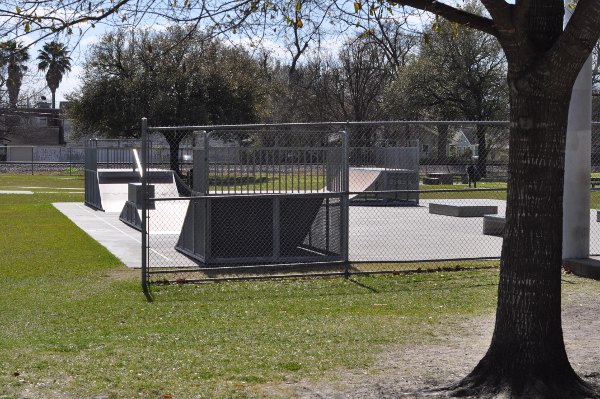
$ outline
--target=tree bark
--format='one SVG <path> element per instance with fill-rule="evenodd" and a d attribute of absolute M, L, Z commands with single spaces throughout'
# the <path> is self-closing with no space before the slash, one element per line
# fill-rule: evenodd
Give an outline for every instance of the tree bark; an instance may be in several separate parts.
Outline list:
<path fill-rule="evenodd" d="M 561 323 L 561 251 L 555 248 L 562 248 L 562 205 L 564 170 L 564 151 L 570 92 L 561 96 L 540 90 L 529 90 L 511 96 L 511 115 L 509 176 L 506 217 L 506 227 L 502 251 L 495 330 L 487 353 L 471 373 L 450 389 L 455 397 L 475 395 L 479 397 L 506 395 L 511 398 L 580 398 L 597 396 L 576 374 L 569 363 L 564 344 Z"/>
<path fill-rule="evenodd" d="M 176 173 L 180 177 L 182 177 L 179 161 L 179 149 L 180 143 L 185 136 L 176 132 L 165 132 L 164 135 L 169 145 L 169 150 L 170 158 L 169 156 L 170 164 L 170 169 Z"/>
<path fill-rule="evenodd" d="M 21 86 L 23 74 L 22 70 L 20 65 L 9 65 L 8 70 L 8 78 L 6 82 L 7 89 L 9 97 L 9 104 L 12 109 L 16 109 L 18 102 L 18 98 Z"/>
<path fill-rule="evenodd" d="M 437 145 L 437 159 L 439 164 L 443 164 L 447 162 L 447 156 L 448 134 L 449 126 L 446 124 L 437 125 L 438 136 Z"/>
<path fill-rule="evenodd" d="M 486 131 L 485 126 L 481 125 L 476 125 L 476 135 L 478 146 L 478 153 L 477 166 L 479 173 L 479 177 L 483 178 L 487 177 L 487 158 L 488 154 L 486 138 Z"/>

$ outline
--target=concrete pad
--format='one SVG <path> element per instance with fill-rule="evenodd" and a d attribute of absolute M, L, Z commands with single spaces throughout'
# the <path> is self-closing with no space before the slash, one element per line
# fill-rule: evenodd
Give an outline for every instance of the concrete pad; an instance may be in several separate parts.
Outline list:
<path fill-rule="evenodd" d="M 350 206 L 349 245 L 350 257 L 351 261 L 412 261 L 449 259 L 496 258 L 500 256 L 503 241 L 501 237 L 482 235 L 483 225 L 483 218 L 456 218 L 428 213 L 428 204 L 434 200 L 421 200 L 423 206 L 395 207 Z M 118 220 L 119 214 L 96 211 L 77 203 L 54 204 L 76 224 L 123 261 L 128 267 L 141 267 L 141 233 L 127 226 Z M 168 214 L 163 213 L 160 218 L 150 219 L 150 229 L 156 231 L 150 235 L 150 248 L 149 255 L 151 267 L 171 267 L 194 266 L 195 262 L 176 251 L 175 247 L 179 234 L 172 231 L 168 224 L 171 220 L 160 221 L 162 217 L 167 218 Z M 595 222 L 597 210 L 590 210 L 590 221 L 592 225 L 590 248 L 592 254 L 600 254 L 600 223 Z M 498 216 L 505 215 L 505 201 L 480 199 L 474 200 L 459 199 L 461 200 L 444 200 L 445 203 L 490 205 L 498 206 Z M 186 201 L 181 201 L 181 210 L 175 211 L 174 206 L 170 214 L 183 213 L 187 205 Z M 172 204 L 177 201 L 166 201 Z"/>
<path fill-rule="evenodd" d="M 600 260 L 596 259 L 585 258 L 583 259 L 567 259 L 563 260 L 563 266 L 565 270 L 569 271 L 578 276 L 596 279 L 600 279 Z"/>
<path fill-rule="evenodd" d="M 470 204 L 460 203 L 462 204 L 442 203 L 437 202 L 429 204 L 429 213 L 457 217 L 481 217 L 488 214 L 498 214 L 498 207 L 490 205 Z"/>
<path fill-rule="evenodd" d="M 133 268 L 137 268 L 141 267 L 141 233 L 138 231 L 129 227 L 118 220 L 118 214 L 92 210 L 92 209 L 80 203 L 53 203 L 54 206 L 80 228 L 107 249 L 129 267 Z"/>
<path fill-rule="evenodd" d="M 483 218 L 458 218 L 428 213 L 428 207 L 431 202 L 439 202 L 439 200 L 420 200 L 422 206 L 392 207 L 383 208 L 364 206 L 350 206 L 349 237 L 350 260 L 357 261 L 385 262 L 390 261 L 420 261 L 450 259 L 496 258 L 500 256 L 503 241 L 501 237 L 487 236 L 482 235 Z M 504 215 L 506 202 L 502 200 L 484 199 L 458 199 L 456 200 L 444 200 L 444 203 L 463 205 L 475 204 L 497 206 L 499 214 Z"/>
<path fill-rule="evenodd" d="M 80 203 L 54 203 L 53 205 L 85 232 L 97 241 L 130 268 L 141 268 L 141 233 L 125 224 L 119 220 L 119 213 L 105 212 L 94 210 Z M 153 230 L 152 221 L 150 221 L 149 249 L 148 254 L 150 267 L 173 267 L 196 266 L 195 262 L 175 250 L 175 246 L 179 236 L 179 232 Z M 187 206 L 187 200 L 179 204 L 177 211 L 181 213 Z"/>

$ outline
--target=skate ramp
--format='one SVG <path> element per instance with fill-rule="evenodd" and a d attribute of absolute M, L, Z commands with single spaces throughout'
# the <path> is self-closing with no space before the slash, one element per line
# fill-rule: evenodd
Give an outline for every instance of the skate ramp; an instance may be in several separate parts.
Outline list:
<path fill-rule="evenodd" d="M 99 169 L 97 172 L 97 190 L 99 194 L 99 209 L 108 212 L 120 213 L 128 199 L 128 183 L 140 182 L 140 178 L 139 173 L 130 169 Z M 148 174 L 148 183 L 155 185 L 155 195 L 158 198 L 171 197 L 179 197 L 172 170 L 150 170 Z"/>
<path fill-rule="evenodd" d="M 368 167 L 353 167 L 349 169 L 349 186 L 349 200 L 356 199 L 365 202 L 378 202 L 383 201 L 391 203 L 418 204 L 419 200 L 419 193 L 416 191 L 419 187 L 419 176 L 417 170 L 403 169 L 392 169 Z M 393 191 L 389 193 L 368 194 L 370 191 Z"/>
<path fill-rule="evenodd" d="M 349 168 L 349 192 L 354 193 L 367 191 L 371 190 L 374 186 L 376 182 L 382 175 L 384 169 L 380 168 Z M 361 194 L 351 194 L 348 199 L 352 199 Z"/>
<path fill-rule="evenodd" d="M 340 199 L 329 199 L 325 196 L 306 196 L 295 194 L 271 196 L 208 196 L 190 200 L 184 223 L 176 247 L 178 251 L 206 265 L 216 265 L 232 263 L 282 263 L 314 261 L 340 261 L 340 245 L 335 245 L 341 233 L 339 214 Z"/>
<path fill-rule="evenodd" d="M 182 228 L 189 201 L 187 200 L 171 200 L 167 201 L 155 201 L 153 209 L 148 209 L 148 219 L 147 230 L 149 234 L 166 234 L 179 235 Z M 142 212 L 140 208 L 136 207 L 136 204 L 130 201 L 126 201 L 119 217 L 120 220 L 136 230 L 141 231 L 142 225 Z"/>

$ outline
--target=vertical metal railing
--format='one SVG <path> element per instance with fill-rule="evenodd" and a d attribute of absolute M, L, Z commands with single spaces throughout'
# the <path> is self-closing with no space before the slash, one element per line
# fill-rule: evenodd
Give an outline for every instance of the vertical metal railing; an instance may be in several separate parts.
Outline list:
<path fill-rule="evenodd" d="M 148 271 L 148 228 L 147 224 L 148 184 L 148 174 L 149 170 L 148 165 L 148 130 L 147 119 L 143 117 L 141 127 L 142 144 L 141 153 L 141 160 L 142 166 L 140 171 L 141 175 L 142 190 L 141 231 L 142 252 L 141 256 L 142 280 L 142 289 L 148 301 L 152 300 L 148 282 L 149 278 Z"/>
<path fill-rule="evenodd" d="M 344 265 L 344 274 L 347 279 L 349 276 L 349 268 L 350 264 L 349 257 L 349 190 L 350 192 L 349 183 L 349 125 L 347 125 L 345 130 L 342 133 L 342 185 L 341 208 L 341 217 L 342 221 L 341 226 L 342 229 L 341 240 L 342 257 Z"/>

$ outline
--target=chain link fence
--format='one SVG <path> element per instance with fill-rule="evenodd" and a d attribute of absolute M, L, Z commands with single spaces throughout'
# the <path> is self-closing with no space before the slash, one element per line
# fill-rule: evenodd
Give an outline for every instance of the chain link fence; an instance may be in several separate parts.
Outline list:
<path fill-rule="evenodd" d="M 508 147 L 508 122 L 373 122 L 352 123 L 181 127 L 148 127 L 140 142 L 131 143 L 120 155 L 106 143 L 96 143 L 97 170 L 103 158 L 105 167 L 141 176 L 141 183 L 131 184 L 128 202 L 121 212 L 121 220 L 143 232 L 143 284 L 229 279 L 273 278 L 277 276 L 412 272 L 432 269 L 497 266 L 500 254 L 506 202 Z M 594 123 L 591 188 L 591 254 L 600 254 L 600 234 L 596 213 L 600 206 L 596 195 L 600 181 L 600 125 Z"/>

